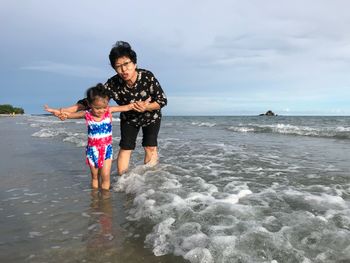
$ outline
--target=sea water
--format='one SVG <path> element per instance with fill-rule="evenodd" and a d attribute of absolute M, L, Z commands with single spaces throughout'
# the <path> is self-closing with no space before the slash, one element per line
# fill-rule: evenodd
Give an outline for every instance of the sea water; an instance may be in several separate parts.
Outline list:
<path fill-rule="evenodd" d="M 139 136 L 129 172 L 113 182 L 112 189 L 107 199 L 89 189 L 88 170 L 84 163 L 84 147 L 86 143 L 86 129 L 84 120 L 70 120 L 62 122 L 50 116 L 40 115 L 10 119 L 12 131 L 23 130 L 30 135 L 27 147 L 19 151 L 24 163 L 12 162 L 24 172 L 16 175 L 18 187 L 8 177 L 1 186 L 2 192 L 1 208 L 2 220 L 8 229 L 2 229 L 0 247 L 6 248 L 5 258 L 11 258 L 9 251 L 30 247 L 25 259 L 34 262 L 45 262 L 48 256 L 56 255 L 58 262 L 92 261 L 97 258 L 106 262 L 118 262 L 121 258 L 126 262 L 190 262 L 194 263 L 229 262 L 350 262 L 350 117 L 288 117 L 284 116 L 268 117 L 163 117 L 159 139 L 160 164 L 154 167 L 142 166 L 143 152 Z M 30 156 L 33 151 L 41 151 L 47 167 L 41 174 L 35 170 Z M 118 114 L 114 116 L 113 141 L 116 156 L 120 138 Z M 20 221 L 33 226 L 23 235 Z M 48 219 L 46 224 L 42 222 L 41 217 Z M 37 150 L 33 145 L 43 144 Z M 9 118 L 0 120 L 5 123 Z M 116 175 L 114 166 L 112 175 Z M 10 236 L 16 232 L 16 238 Z"/>

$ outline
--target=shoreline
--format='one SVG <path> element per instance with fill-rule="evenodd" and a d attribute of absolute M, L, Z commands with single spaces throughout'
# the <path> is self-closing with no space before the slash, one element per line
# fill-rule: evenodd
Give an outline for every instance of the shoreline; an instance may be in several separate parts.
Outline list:
<path fill-rule="evenodd" d="M 24 116 L 24 114 L 0 114 L 0 117 L 17 117 Z"/>

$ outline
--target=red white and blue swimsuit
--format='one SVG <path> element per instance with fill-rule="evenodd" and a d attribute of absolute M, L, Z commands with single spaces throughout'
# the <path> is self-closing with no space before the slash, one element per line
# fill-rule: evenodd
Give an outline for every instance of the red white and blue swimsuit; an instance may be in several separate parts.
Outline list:
<path fill-rule="evenodd" d="M 108 108 L 106 112 L 100 121 L 95 121 L 92 115 L 90 110 L 87 110 L 85 115 L 86 123 L 88 130 L 88 141 L 86 149 L 86 163 L 90 166 L 97 168 L 103 167 L 104 160 L 108 159 L 112 159 L 113 154 L 112 141 L 112 116 Z"/>

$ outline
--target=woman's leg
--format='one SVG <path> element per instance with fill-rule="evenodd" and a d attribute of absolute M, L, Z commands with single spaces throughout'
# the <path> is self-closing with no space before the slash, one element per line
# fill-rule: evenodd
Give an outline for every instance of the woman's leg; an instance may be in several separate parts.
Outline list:
<path fill-rule="evenodd" d="M 152 165 L 156 165 L 158 162 L 158 149 L 157 144 L 158 146 L 157 139 L 160 128 L 160 124 L 161 124 L 160 120 L 147 126 L 142 128 L 143 134 L 143 139 L 142 144 L 144 148 L 145 152 L 144 163 L 147 164 Z"/>
<path fill-rule="evenodd" d="M 103 166 L 100 170 L 101 182 L 101 189 L 104 190 L 109 190 L 110 188 L 110 175 L 111 169 L 112 159 L 106 159 L 104 162 Z"/>
<path fill-rule="evenodd" d="M 136 127 L 127 123 L 126 121 L 121 121 L 120 123 L 121 139 L 119 144 L 120 148 L 117 159 L 117 167 L 118 175 L 120 176 L 128 170 L 131 156 L 133 149 L 135 149 L 137 136 L 139 131 L 140 127 Z"/>
<path fill-rule="evenodd" d="M 128 170 L 130 160 L 132 152 L 132 150 L 130 150 L 120 149 L 118 154 L 117 163 L 117 167 L 118 175 L 120 176 Z"/>
<path fill-rule="evenodd" d="M 145 148 L 144 146 L 145 153 L 144 164 L 155 165 L 158 163 L 158 153 L 157 146 L 146 146 Z"/>

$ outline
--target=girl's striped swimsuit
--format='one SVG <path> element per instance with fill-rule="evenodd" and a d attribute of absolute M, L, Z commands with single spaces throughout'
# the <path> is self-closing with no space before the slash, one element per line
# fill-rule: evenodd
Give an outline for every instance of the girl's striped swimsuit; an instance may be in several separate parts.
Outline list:
<path fill-rule="evenodd" d="M 95 121 L 92 115 L 90 110 L 86 111 L 85 117 L 88 130 L 88 141 L 86 149 L 86 162 L 89 166 L 93 166 L 97 168 L 103 167 L 104 160 L 108 159 L 112 159 L 113 154 L 112 141 L 112 116 L 108 108 L 106 112 L 100 121 Z"/>

